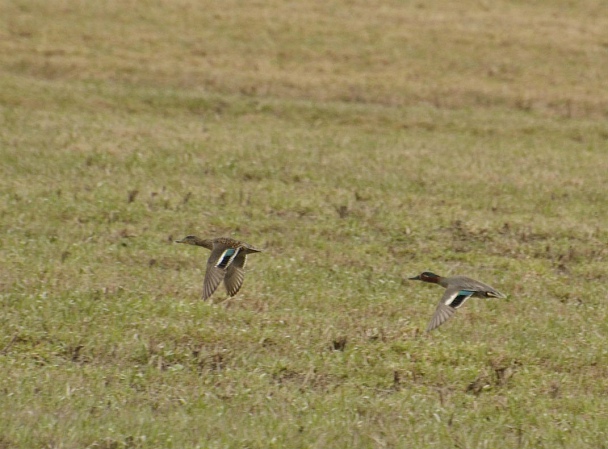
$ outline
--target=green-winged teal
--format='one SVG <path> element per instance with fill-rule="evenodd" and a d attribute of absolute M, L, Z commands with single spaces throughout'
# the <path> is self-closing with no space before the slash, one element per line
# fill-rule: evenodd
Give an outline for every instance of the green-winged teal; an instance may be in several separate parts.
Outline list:
<path fill-rule="evenodd" d="M 207 266 L 203 288 L 203 300 L 208 299 L 214 292 L 223 280 L 229 296 L 234 296 L 240 289 L 244 280 L 244 270 L 246 262 L 247 254 L 259 252 L 262 251 L 246 243 L 229 238 L 224 237 L 209 239 L 201 239 L 193 235 L 190 235 L 180 240 L 176 240 L 176 243 L 183 243 L 203 247 L 211 250 L 211 254 L 207 262 Z"/>
<path fill-rule="evenodd" d="M 487 298 L 491 297 L 500 298 L 506 298 L 506 296 L 492 287 L 479 281 L 464 276 L 444 277 L 438 275 L 431 272 L 424 272 L 417 276 L 408 279 L 415 280 L 438 284 L 447 289 L 439 302 L 427 329 L 427 333 L 441 325 L 451 317 L 455 312 L 459 308 L 471 297 L 476 297 Z"/>

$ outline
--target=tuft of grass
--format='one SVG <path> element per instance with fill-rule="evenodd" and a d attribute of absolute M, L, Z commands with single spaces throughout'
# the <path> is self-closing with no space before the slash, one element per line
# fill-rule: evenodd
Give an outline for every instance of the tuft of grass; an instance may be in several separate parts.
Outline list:
<path fill-rule="evenodd" d="M 350 2 L 348 6 L 312 2 L 247 5 L 239 3 L 144 2 L 140 4 L 15 1 L 0 3 L 0 198 L 0 447 L 112 448 L 129 447 L 556 447 L 604 447 L 606 439 L 607 318 L 603 302 L 607 292 L 606 105 L 606 20 L 600 2 L 572 2 L 422 4 Z M 249 259 L 246 281 L 238 296 L 227 300 L 220 288 L 210 303 L 200 300 L 207 250 L 172 243 L 186 234 L 237 237 L 265 250 Z M 426 270 L 477 277 L 510 295 L 506 301 L 471 301 L 451 320 L 429 336 L 423 332 L 442 291 L 435 286 L 408 282 L 407 277 Z"/>

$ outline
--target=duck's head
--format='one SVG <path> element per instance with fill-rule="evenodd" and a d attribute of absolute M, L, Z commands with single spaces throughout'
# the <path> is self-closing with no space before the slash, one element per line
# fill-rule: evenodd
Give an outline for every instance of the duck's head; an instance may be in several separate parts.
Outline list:
<path fill-rule="evenodd" d="M 416 280 L 433 283 L 438 283 L 440 278 L 440 276 L 434 273 L 430 272 L 426 271 L 428 272 L 423 272 L 420 274 L 416 276 L 408 278 L 411 280 Z"/>
<path fill-rule="evenodd" d="M 180 240 L 176 240 L 175 243 L 181 243 L 193 245 L 201 246 L 202 240 L 196 236 L 192 235 L 189 235 Z"/>

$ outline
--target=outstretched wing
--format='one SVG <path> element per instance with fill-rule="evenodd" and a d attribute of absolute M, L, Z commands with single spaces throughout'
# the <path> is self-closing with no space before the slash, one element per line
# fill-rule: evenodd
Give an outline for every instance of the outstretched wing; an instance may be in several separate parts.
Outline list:
<path fill-rule="evenodd" d="M 203 300 L 207 299 L 214 293 L 218 286 L 225 277 L 227 269 L 238 255 L 239 249 L 227 248 L 223 246 L 215 246 L 215 244 L 207 263 L 207 268 L 204 281 L 203 290 Z"/>
<path fill-rule="evenodd" d="M 467 299 L 474 295 L 476 291 L 463 290 L 456 287 L 449 287 L 445 292 L 438 304 L 433 316 L 427 328 L 427 333 L 438 327 L 448 320 L 455 313 L 456 309 L 460 307 L 465 303 Z"/>
<path fill-rule="evenodd" d="M 245 273 L 244 269 L 246 262 L 246 253 L 241 250 L 233 259 L 226 271 L 224 282 L 228 295 L 233 296 L 239 291 L 243 283 Z"/>

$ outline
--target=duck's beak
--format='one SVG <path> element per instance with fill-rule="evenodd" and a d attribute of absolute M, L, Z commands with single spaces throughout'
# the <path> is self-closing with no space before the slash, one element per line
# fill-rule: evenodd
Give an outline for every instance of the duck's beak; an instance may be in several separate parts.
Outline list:
<path fill-rule="evenodd" d="M 184 240 L 185 239 L 179 239 L 181 240 L 176 240 L 173 242 L 178 243 L 185 243 Z"/>
<path fill-rule="evenodd" d="M 407 278 L 410 280 L 421 280 L 420 275 L 416 275 L 418 276 Z"/>

